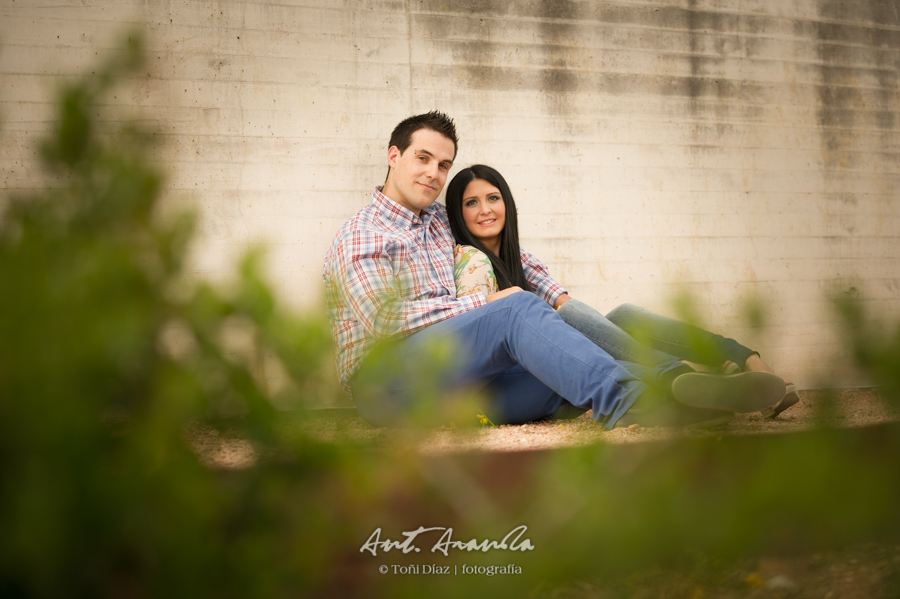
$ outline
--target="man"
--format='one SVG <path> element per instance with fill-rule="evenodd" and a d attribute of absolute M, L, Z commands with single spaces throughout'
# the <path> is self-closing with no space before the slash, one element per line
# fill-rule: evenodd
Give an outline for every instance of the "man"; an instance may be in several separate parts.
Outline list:
<path fill-rule="evenodd" d="M 610 429 L 627 413 L 631 422 L 653 423 L 660 414 L 679 424 L 728 422 L 736 411 L 754 412 L 775 404 L 784 394 L 783 380 L 763 372 L 722 377 L 700 374 L 678 361 L 653 369 L 615 360 L 561 320 L 550 306 L 559 304 L 566 291 L 554 283 L 541 286 L 542 265 L 525 265 L 540 297 L 514 287 L 486 296 L 480 293 L 456 298 L 452 239 L 444 207 L 436 203 L 458 152 L 454 121 L 440 112 L 430 112 L 403 120 L 392 133 L 388 151 L 388 173 L 384 186 L 374 190 L 371 203 L 342 226 L 327 254 L 323 273 L 342 386 L 353 396 L 362 417 L 374 425 L 398 424 L 418 411 L 418 401 L 432 388 L 445 391 L 466 387 L 487 387 L 492 404 L 485 410 L 494 422 L 520 423 L 560 413 L 592 410 L 594 418 Z M 456 349 L 440 368 L 427 366 L 421 357 L 448 345 Z M 384 351 L 373 351 L 380 339 L 394 341 Z"/>

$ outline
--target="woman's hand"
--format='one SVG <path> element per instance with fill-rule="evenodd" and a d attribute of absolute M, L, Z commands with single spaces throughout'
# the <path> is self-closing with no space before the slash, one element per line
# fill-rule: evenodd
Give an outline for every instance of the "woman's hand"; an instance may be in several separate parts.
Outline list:
<path fill-rule="evenodd" d="M 513 286 L 487 296 L 486 299 L 488 303 L 508 296 L 514 293 L 523 291 L 519 286 Z"/>

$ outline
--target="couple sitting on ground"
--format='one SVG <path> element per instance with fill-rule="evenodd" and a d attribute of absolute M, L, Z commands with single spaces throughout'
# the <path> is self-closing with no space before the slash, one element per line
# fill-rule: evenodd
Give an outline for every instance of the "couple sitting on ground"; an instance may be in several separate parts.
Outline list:
<path fill-rule="evenodd" d="M 399 425 L 413 417 L 422 422 L 419 399 L 436 385 L 450 398 L 455 390 L 482 388 L 489 403 L 482 409 L 493 423 L 521 423 L 549 417 L 568 418 L 592 409 L 592 416 L 606 428 L 625 424 L 701 426 L 723 425 L 738 412 L 761 412 L 772 417 L 798 401 L 795 388 L 774 374 L 756 353 L 734 341 L 627 304 L 604 316 L 568 295 L 539 260 L 519 248 L 515 205 L 507 183 L 494 169 L 478 165 L 460 171 L 447 187 L 447 209 L 436 203 L 457 153 L 457 137 L 452 119 L 435 111 L 404 119 L 393 131 L 388 148 L 388 175 L 384 186 L 375 188 L 371 203 L 343 225 L 327 253 L 324 270 L 327 299 L 342 386 L 354 398 L 361 416 L 375 426 Z M 451 342 L 457 350 L 436 372 L 418 373 L 422 353 Z M 383 350 L 373 351 L 379 341 L 391 341 Z M 698 339 L 707 351 L 696 353 Z"/>

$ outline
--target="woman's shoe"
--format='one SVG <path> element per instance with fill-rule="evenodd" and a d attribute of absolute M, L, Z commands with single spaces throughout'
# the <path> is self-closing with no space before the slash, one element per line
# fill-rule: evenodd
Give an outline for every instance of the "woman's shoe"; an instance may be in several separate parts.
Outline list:
<path fill-rule="evenodd" d="M 728 375 L 735 374 L 743 372 L 742 371 L 741 367 L 737 364 L 727 359 L 720 367 L 718 372 L 719 374 Z"/>
<path fill-rule="evenodd" d="M 785 381 L 786 386 L 784 395 L 778 403 L 761 411 L 764 418 L 774 418 L 779 414 L 790 407 L 799 402 L 800 398 L 795 384 L 789 381 Z"/>

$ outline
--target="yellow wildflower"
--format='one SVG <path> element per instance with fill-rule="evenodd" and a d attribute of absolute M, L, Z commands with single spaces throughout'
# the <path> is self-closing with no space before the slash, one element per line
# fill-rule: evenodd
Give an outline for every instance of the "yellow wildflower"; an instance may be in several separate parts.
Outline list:
<path fill-rule="evenodd" d="M 477 417 L 481 425 L 484 426 L 490 425 L 491 426 L 496 426 L 485 414 L 481 413 L 480 412 L 477 416 Z"/>
<path fill-rule="evenodd" d="M 763 585 L 764 581 L 757 573 L 752 573 L 746 577 L 744 582 L 749 586 L 754 587 L 758 587 Z"/>

